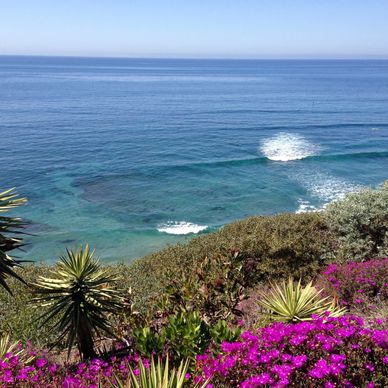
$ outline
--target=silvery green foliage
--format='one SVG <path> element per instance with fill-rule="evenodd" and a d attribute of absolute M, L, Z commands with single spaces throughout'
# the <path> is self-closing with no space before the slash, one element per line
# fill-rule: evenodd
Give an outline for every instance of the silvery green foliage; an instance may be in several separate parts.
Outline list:
<path fill-rule="evenodd" d="M 337 259 L 341 259 L 344 261 L 355 261 L 367 258 L 388 256 L 388 180 L 381 186 L 377 190 L 365 189 L 359 192 L 350 194 L 343 199 L 330 204 L 326 209 L 325 216 L 331 228 L 339 237 L 339 243 L 337 255 Z"/>

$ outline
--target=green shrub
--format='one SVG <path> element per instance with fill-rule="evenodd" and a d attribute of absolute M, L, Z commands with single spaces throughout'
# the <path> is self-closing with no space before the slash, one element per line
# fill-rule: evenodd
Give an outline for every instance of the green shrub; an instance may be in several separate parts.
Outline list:
<path fill-rule="evenodd" d="M 263 281 L 288 278 L 289 276 L 302 277 L 307 281 L 313 278 L 323 266 L 334 258 L 333 253 L 336 247 L 336 239 L 334 234 L 329 230 L 321 213 L 313 213 L 291 214 L 286 213 L 273 216 L 262 216 L 252 217 L 227 225 L 216 232 L 194 238 L 186 244 L 178 244 L 167 248 L 138 260 L 130 267 L 129 278 L 132 284 L 137 303 L 145 308 L 154 305 L 156 300 L 160 300 L 160 295 L 177 279 L 183 279 L 191 276 L 198 269 L 198 264 L 207 258 L 209 260 L 229 252 L 238 252 L 245 265 L 248 265 L 252 284 Z"/>
<path fill-rule="evenodd" d="M 211 339 L 209 327 L 201 318 L 199 314 L 195 312 L 190 312 L 182 311 L 170 317 L 168 323 L 162 332 L 162 336 L 166 339 L 166 343 L 172 355 L 174 360 L 190 359 L 194 362 L 196 354 L 200 354 L 205 351 L 209 344 Z"/>
<path fill-rule="evenodd" d="M 242 331 L 240 327 L 238 326 L 232 328 L 223 320 L 219 320 L 214 326 L 210 326 L 210 334 L 214 344 L 216 350 L 219 350 L 221 343 L 225 341 L 228 342 L 233 342 L 237 341 L 240 336 Z"/>
<path fill-rule="evenodd" d="M 167 301 L 160 306 L 162 311 L 175 312 L 182 309 L 186 311 L 196 311 L 200 313 L 202 319 L 210 324 L 214 324 L 220 320 L 226 320 L 231 317 L 243 315 L 238 309 L 238 304 L 245 298 L 244 291 L 251 283 L 251 277 L 252 271 L 247 265 L 247 261 L 237 253 L 231 254 L 219 254 L 215 255 L 210 259 L 206 257 L 205 259 L 193 264 L 195 266 L 194 270 L 186 272 L 179 277 L 174 278 L 166 289 L 167 297 Z"/>
<path fill-rule="evenodd" d="M 40 347 L 50 343 L 55 340 L 55 336 L 47 326 L 42 326 L 38 318 L 47 312 L 47 308 L 41 305 L 38 310 L 31 302 L 32 295 L 30 287 L 11 277 L 8 282 L 10 287 L 13 291 L 13 296 L 0 287 L 0 327 L 2 331 L 9 332 L 13 341 L 20 341 L 24 343 L 31 340 L 36 346 Z M 15 269 L 18 273 L 22 271 L 24 280 L 29 284 L 35 281 L 40 276 L 47 276 L 51 268 L 41 265 L 30 265 L 20 269 Z"/>
<path fill-rule="evenodd" d="M 138 329 L 133 332 L 133 336 L 135 341 L 135 346 L 142 355 L 148 357 L 152 354 L 162 355 L 169 354 L 174 362 L 175 367 L 183 360 L 188 359 L 194 364 L 195 356 L 202 353 L 208 348 L 211 343 L 215 344 L 214 349 L 219 349 L 220 344 L 224 341 L 233 341 L 237 340 L 241 333 L 240 327 L 233 328 L 229 327 L 225 321 L 221 320 L 214 325 L 210 325 L 203 320 L 199 313 L 182 310 L 170 316 L 162 327 L 152 326 L 148 326 Z"/>
<path fill-rule="evenodd" d="M 133 335 L 136 347 L 142 355 L 148 356 L 153 353 L 162 354 L 166 341 L 165 337 L 149 326 L 144 327 L 135 329 L 133 332 Z"/>
<path fill-rule="evenodd" d="M 175 364 L 185 359 L 195 360 L 195 356 L 205 351 L 210 343 L 211 337 L 209 327 L 201 318 L 199 314 L 194 312 L 181 311 L 169 317 L 165 326 L 158 332 L 153 328 L 145 327 L 134 332 L 135 341 L 138 349 L 143 355 L 148 356 L 153 353 L 161 354 L 165 351 L 171 354 Z"/>
<path fill-rule="evenodd" d="M 339 245 L 336 251 L 337 261 L 355 261 L 370 258 L 384 257 L 388 255 L 388 180 L 379 189 L 375 190 L 369 189 L 365 189 L 357 193 L 348 194 L 344 199 L 335 202 L 329 205 L 324 213 L 326 219 L 330 228 L 338 238 Z"/>

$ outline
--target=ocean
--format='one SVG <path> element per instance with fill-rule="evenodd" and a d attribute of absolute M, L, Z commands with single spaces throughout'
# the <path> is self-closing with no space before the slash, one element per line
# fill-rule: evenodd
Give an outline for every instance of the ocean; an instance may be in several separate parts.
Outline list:
<path fill-rule="evenodd" d="M 135 59 L 26 57 L 0 56 L 0 190 L 13 187 L 29 200 L 28 205 L 12 212 L 29 221 L 27 244 L 20 257 L 51 263 L 69 247 L 88 242 L 104 261 L 129 261 L 173 243 L 186 241 L 194 236 L 213 231 L 225 224 L 252 215 L 308 211 L 320 209 L 349 192 L 378 185 L 388 178 L 388 61 L 219 60 Z"/>

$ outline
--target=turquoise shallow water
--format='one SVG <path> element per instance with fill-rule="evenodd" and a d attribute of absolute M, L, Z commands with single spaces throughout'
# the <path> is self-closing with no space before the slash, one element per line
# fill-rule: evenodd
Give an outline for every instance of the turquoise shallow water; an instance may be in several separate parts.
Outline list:
<path fill-rule="evenodd" d="M 68 247 L 88 241 L 105 260 L 130 260 L 177 241 L 184 241 L 198 233 L 206 233 L 234 220 L 250 215 L 312 210 L 361 187 L 378 185 L 388 177 L 388 61 L 275 61 L 161 60 L 77 58 L 0 57 L 0 189 L 14 186 L 29 199 L 29 204 L 17 213 L 31 221 L 29 243 L 23 256 L 37 260 L 52 261 Z"/>

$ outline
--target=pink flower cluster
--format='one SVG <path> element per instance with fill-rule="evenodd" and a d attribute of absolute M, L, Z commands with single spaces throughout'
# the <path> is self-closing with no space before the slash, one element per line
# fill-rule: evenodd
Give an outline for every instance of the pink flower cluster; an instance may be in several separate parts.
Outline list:
<path fill-rule="evenodd" d="M 388 385 L 388 332 L 380 327 L 368 328 L 361 318 L 354 316 L 346 316 L 338 318 L 322 318 L 314 317 L 313 321 L 294 324 L 275 323 L 254 333 L 248 332 L 243 333 L 239 342 L 230 343 L 224 342 L 221 346 L 221 352 L 216 356 L 210 351 L 197 357 L 198 382 L 211 378 L 213 387 L 222 386 L 248 388 L 265 386 L 280 387 L 291 385 L 309 387 L 320 387 L 329 388 L 337 386 L 346 387 L 379 387 Z"/>
<path fill-rule="evenodd" d="M 61 366 L 55 363 L 49 362 L 47 358 L 43 357 L 37 358 L 31 363 L 26 364 L 20 357 L 8 353 L 0 362 L 0 387 L 36 387 L 44 384 L 45 388 L 61 387 L 66 388 L 96 388 L 102 386 L 111 387 L 114 382 L 116 377 L 124 381 L 127 379 L 129 372 L 129 364 L 136 365 L 139 359 L 137 356 L 129 356 L 122 358 L 112 357 L 109 361 L 104 361 L 100 359 L 94 359 L 87 363 L 80 363 L 76 365 Z M 142 360 L 147 368 L 147 360 Z"/>
<path fill-rule="evenodd" d="M 318 287 L 323 288 L 329 293 L 337 295 L 342 304 L 351 307 L 355 307 L 364 310 L 373 308 L 377 302 L 384 302 L 388 300 L 388 258 L 383 259 L 375 259 L 364 262 L 353 262 L 342 265 L 333 264 L 328 266 L 318 283 Z"/>

